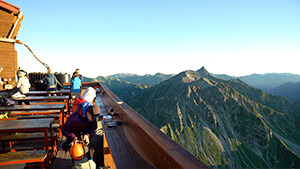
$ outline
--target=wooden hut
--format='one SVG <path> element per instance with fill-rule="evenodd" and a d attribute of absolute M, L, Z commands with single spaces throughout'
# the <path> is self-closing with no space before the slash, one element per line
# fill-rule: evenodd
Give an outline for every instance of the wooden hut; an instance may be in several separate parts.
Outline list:
<path fill-rule="evenodd" d="M 4 69 L 0 74 L 0 76 L 4 82 L 4 84 L 0 86 L 0 91 L 3 90 L 8 87 L 15 86 L 16 82 L 15 73 L 17 69 L 17 52 L 15 49 L 15 44 L 11 42 L 16 39 L 16 37 L 19 29 L 21 25 L 21 23 L 20 23 L 23 18 L 22 11 L 21 13 L 20 8 L 6 2 L 2 0 L 0 0 L 0 64 L 3 68 Z M 6 84 L 11 84 L 9 85 Z"/>

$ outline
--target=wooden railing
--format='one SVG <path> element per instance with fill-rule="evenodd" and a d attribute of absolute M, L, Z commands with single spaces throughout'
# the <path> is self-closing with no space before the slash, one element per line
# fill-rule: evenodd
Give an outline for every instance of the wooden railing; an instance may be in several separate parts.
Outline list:
<path fill-rule="evenodd" d="M 122 127 L 118 128 L 118 132 L 129 153 L 134 160 L 136 164 L 137 168 L 147 168 L 150 166 L 154 168 L 189 168 L 187 169 L 196 168 L 208 168 L 207 166 L 181 146 L 174 141 L 168 136 L 163 133 L 155 126 L 138 113 L 128 105 L 124 102 L 117 96 L 107 87 L 102 83 L 84 83 L 84 85 L 94 86 L 98 86 L 102 94 L 102 100 L 105 106 L 106 106 L 110 109 L 113 108 L 118 115 L 117 119 L 120 119 L 123 123 Z M 114 160 L 117 161 L 118 160 L 114 156 Z"/>

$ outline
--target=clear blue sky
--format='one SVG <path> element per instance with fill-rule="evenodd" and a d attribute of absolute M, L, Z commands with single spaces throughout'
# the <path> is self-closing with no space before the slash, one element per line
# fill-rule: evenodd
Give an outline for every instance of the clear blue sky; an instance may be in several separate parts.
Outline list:
<path fill-rule="evenodd" d="M 55 71 L 60 72 L 72 73 L 76 68 L 80 68 L 83 75 L 90 77 L 103 76 L 118 73 L 153 74 L 158 72 L 165 73 L 178 73 L 185 70 L 196 70 L 204 66 L 209 72 L 237 76 L 246 75 L 254 73 L 272 73 L 270 72 L 300 74 L 300 0 L 150 0 L 60 0 L 5 0 L 19 7 L 24 14 L 24 18 L 17 38 L 30 46 L 37 56 Z M 31 71 L 46 71 L 44 67 L 34 59 L 25 47 L 18 45 L 16 48 L 18 52 L 18 63 L 21 68 Z"/>

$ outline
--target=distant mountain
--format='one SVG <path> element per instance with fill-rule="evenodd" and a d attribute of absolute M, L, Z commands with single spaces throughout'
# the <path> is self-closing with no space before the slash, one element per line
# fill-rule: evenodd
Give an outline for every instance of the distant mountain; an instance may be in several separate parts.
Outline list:
<path fill-rule="evenodd" d="M 237 78 L 256 88 L 264 90 L 265 92 L 269 92 L 269 91 L 282 85 L 286 83 L 292 82 L 293 83 L 300 82 L 300 75 L 298 75 L 287 73 L 269 73 L 265 74 L 254 74 L 245 76 L 235 77 L 222 74 L 221 75 L 215 74 L 212 75 L 214 76 L 221 79 L 226 80 L 236 79 Z"/>
<path fill-rule="evenodd" d="M 283 97 L 270 95 L 258 89 L 253 88 L 239 79 L 233 79 L 228 81 L 219 79 L 209 74 L 204 67 L 197 71 L 188 70 L 160 83 L 153 87 L 143 90 L 139 95 L 129 102 L 131 106 L 158 127 L 165 133 L 192 153 L 209 166 L 213 168 L 300 168 L 300 105 L 296 103 L 289 101 Z"/>
<path fill-rule="evenodd" d="M 95 80 L 95 78 L 93 78 L 83 77 L 83 82 L 94 82 Z"/>
<path fill-rule="evenodd" d="M 267 74 L 254 74 L 246 76 L 236 77 L 229 76 L 227 75 L 222 75 L 214 74 L 212 75 L 216 77 L 225 80 L 237 79 L 237 78 L 243 81 L 251 86 L 262 90 L 270 94 L 273 94 L 283 96 L 292 101 L 298 101 L 299 103 L 299 94 L 297 91 L 297 86 L 289 86 L 293 83 L 295 83 L 300 82 L 300 75 L 298 75 L 287 73 L 269 73 Z M 286 87 L 288 87 L 287 89 L 283 89 Z M 290 87 L 292 88 L 288 89 Z"/>
<path fill-rule="evenodd" d="M 288 82 L 290 83 L 286 83 L 276 88 L 270 90 L 269 93 L 286 97 L 288 99 L 296 102 L 300 102 L 300 82 L 296 83 Z"/>
<path fill-rule="evenodd" d="M 117 79 L 130 82 L 131 83 L 140 84 L 149 86 L 153 86 L 160 83 L 161 82 L 167 79 L 168 79 L 174 75 L 158 73 L 154 74 L 156 75 L 151 75 L 147 74 L 142 76 L 134 74 L 130 74 L 120 73 L 121 74 L 117 74 L 109 76 L 108 77 L 116 78 Z"/>
<path fill-rule="evenodd" d="M 255 74 L 247 76 L 239 77 L 240 79 L 250 85 L 263 90 L 266 92 L 268 92 L 272 89 L 289 82 L 295 83 L 296 82 L 300 82 L 300 75 L 296 75 L 287 73 L 269 73 L 267 74 Z"/>
<path fill-rule="evenodd" d="M 229 80 L 238 78 L 238 77 L 226 75 L 227 74 L 215 74 L 211 73 L 211 75 L 220 79 L 225 80 Z"/>
<path fill-rule="evenodd" d="M 148 86 L 139 84 L 134 84 L 127 81 L 122 80 L 112 77 L 108 76 L 108 77 L 99 76 L 95 78 L 85 78 L 94 82 L 101 82 L 105 84 L 111 90 L 123 100 L 126 102 L 133 99 L 141 93 L 144 89 L 148 88 Z"/>

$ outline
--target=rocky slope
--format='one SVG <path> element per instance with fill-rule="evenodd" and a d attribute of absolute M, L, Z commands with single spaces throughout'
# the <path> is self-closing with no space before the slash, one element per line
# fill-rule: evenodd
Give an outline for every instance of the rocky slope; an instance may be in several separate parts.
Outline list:
<path fill-rule="evenodd" d="M 174 140 L 190 151 L 202 161 L 213 168 L 300 168 L 300 127 L 299 123 L 300 105 L 289 101 L 282 97 L 270 95 L 258 89 L 254 89 L 245 83 L 239 80 L 231 80 L 227 81 L 216 78 L 212 76 L 203 68 L 197 71 L 185 71 L 153 87 L 143 91 L 139 96 L 129 101 L 130 105 Z"/>

